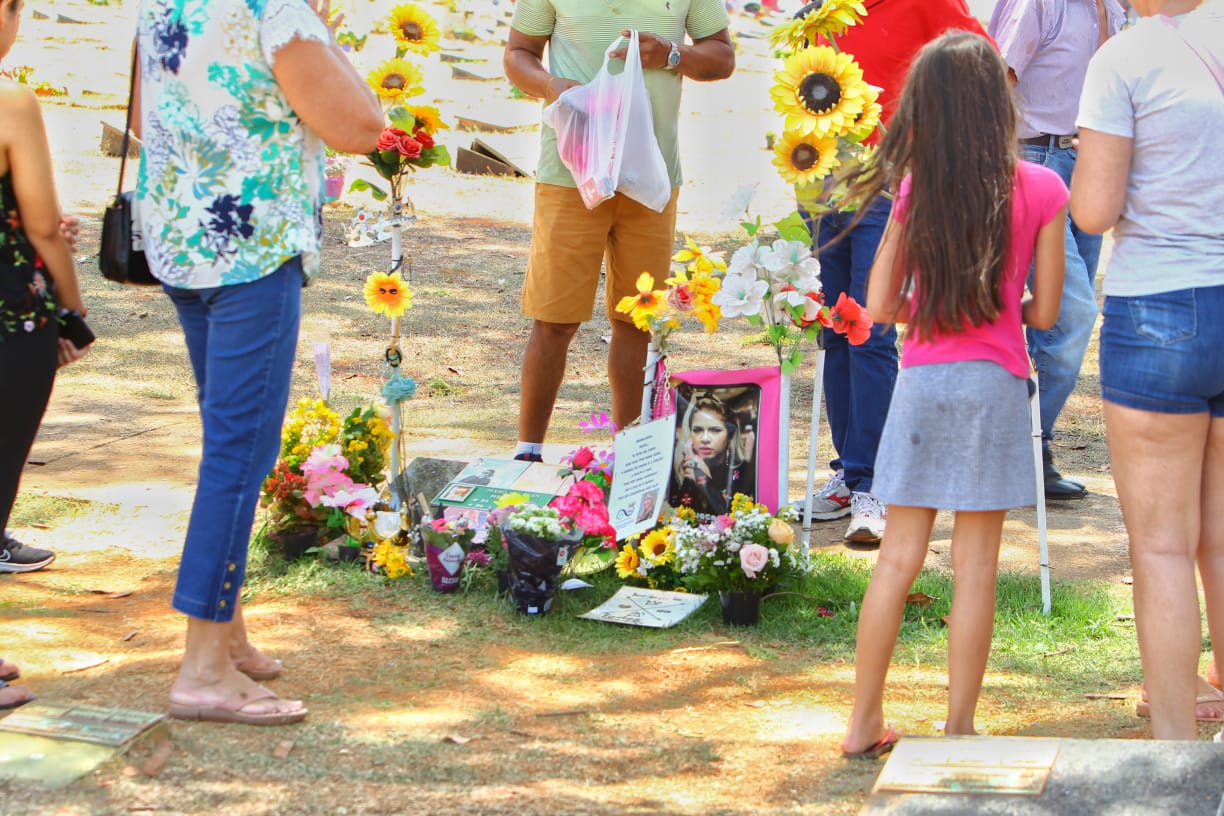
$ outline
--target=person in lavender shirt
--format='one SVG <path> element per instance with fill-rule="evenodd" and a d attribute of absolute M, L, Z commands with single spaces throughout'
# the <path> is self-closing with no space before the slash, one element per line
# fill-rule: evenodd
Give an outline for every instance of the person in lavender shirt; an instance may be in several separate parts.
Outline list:
<path fill-rule="evenodd" d="M 1079 100 L 1089 60 L 1104 41 L 1122 28 L 1126 13 L 1117 0 L 999 0 L 988 27 L 1008 67 L 1019 115 L 1020 158 L 1054 169 L 1069 186 L 1077 152 L 1074 141 Z M 1061 310 L 1056 324 L 1048 331 L 1028 330 L 1029 349 L 1038 373 L 1045 493 L 1046 500 L 1080 499 L 1088 493 L 1083 483 L 1061 477 L 1050 452 L 1054 425 L 1075 385 L 1097 316 L 1094 282 L 1102 237 L 1082 231 L 1068 215 L 1065 239 L 1066 269 Z"/>

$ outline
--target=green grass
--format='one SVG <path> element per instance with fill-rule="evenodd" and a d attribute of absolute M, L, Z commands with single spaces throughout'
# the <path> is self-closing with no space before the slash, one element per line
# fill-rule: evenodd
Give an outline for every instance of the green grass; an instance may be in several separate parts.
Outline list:
<path fill-rule="evenodd" d="M 859 606 L 870 577 L 871 562 L 837 555 L 813 554 L 811 573 L 764 599 L 760 625 L 750 628 L 725 627 L 715 597 L 671 630 L 603 625 L 575 617 L 609 598 L 622 584 L 610 570 L 588 577 L 594 588 L 558 593 L 552 612 L 539 618 L 516 615 L 509 600 L 495 597 L 492 575 L 479 576 L 467 593 L 433 593 L 423 564 L 414 576 L 392 582 L 348 565 L 328 565 L 314 559 L 288 565 L 256 543 L 246 591 L 258 596 L 279 595 L 344 599 L 369 622 L 391 634 L 397 627 L 418 627 L 443 619 L 473 642 L 506 643 L 531 649 L 544 640 L 552 650 L 582 656 L 605 654 L 651 654 L 703 640 L 737 640 L 756 658 L 766 662 L 790 660 L 800 648 L 815 662 L 852 662 Z M 1140 675 L 1133 629 L 1118 617 L 1130 612 L 1130 590 L 1103 582 L 1054 582 L 1052 614 L 1042 615 L 1039 580 L 1034 574 L 1000 574 L 991 670 L 1030 676 L 1040 696 L 1054 696 L 1133 681 Z M 898 662 L 943 668 L 946 664 L 947 628 L 942 619 L 950 613 L 953 590 L 950 574 L 925 569 L 913 587 L 935 599 L 927 606 L 907 604 L 896 651 Z"/>

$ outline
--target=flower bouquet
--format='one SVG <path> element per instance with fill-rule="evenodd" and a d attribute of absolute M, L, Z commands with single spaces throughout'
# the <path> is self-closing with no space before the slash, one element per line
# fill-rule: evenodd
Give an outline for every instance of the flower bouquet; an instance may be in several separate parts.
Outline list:
<path fill-rule="evenodd" d="M 792 548 L 794 533 L 791 523 L 792 511 L 786 506 L 776 514 L 740 493 L 735 495 L 730 513 L 706 522 L 699 521 L 693 513 L 680 509 L 670 526 L 676 562 L 686 587 L 697 592 L 718 591 L 723 604 L 724 622 L 735 622 L 733 612 L 740 605 L 747 606 L 751 614 L 742 621 L 754 625 L 761 595 L 799 572 L 800 562 Z"/>
<path fill-rule="evenodd" d="M 653 529 L 635 540 L 627 541 L 617 553 L 615 564 L 618 577 L 628 582 L 654 589 L 674 591 L 685 589 L 684 576 L 679 569 L 674 544 L 675 532 L 672 526 Z"/>
<path fill-rule="evenodd" d="M 313 539 L 311 546 L 317 546 L 322 528 L 344 531 L 347 525 L 346 517 L 365 520 L 367 512 L 380 498 L 373 485 L 382 483 L 387 453 L 394 438 L 384 419 L 385 408 L 378 406 L 357 407 L 343 419 L 322 400 L 302 399 L 291 412 L 283 429 L 279 459 L 262 487 L 260 504 L 267 512 L 272 537 L 284 542 L 295 534 Z"/>
<path fill-rule="evenodd" d="M 584 538 L 583 530 L 557 508 L 527 503 L 522 505 L 505 507 L 499 523 L 499 536 L 506 549 L 509 571 L 510 595 L 519 612 L 530 615 L 542 615 L 550 610 L 555 595 L 558 576 Z"/>

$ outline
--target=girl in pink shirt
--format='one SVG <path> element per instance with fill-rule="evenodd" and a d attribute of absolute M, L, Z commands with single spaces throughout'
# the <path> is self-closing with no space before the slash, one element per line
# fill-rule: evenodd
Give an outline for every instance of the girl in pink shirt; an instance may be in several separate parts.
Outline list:
<path fill-rule="evenodd" d="M 892 188 L 899 192 L 869 279 L 868 308 L 876 322 L 907 324 L 899 374 L 877 456 L 875 493 L 888 504 L 889 522 L 861 611 L 857 637 L 855 703 L 842 749 L 847 758 L 875 758 L 890 750 L 899 735 L 883 718 L 884 685 L 909 590 L 923 565 L 937 509 L 956 510 L 952 554 L 955 591 L 949 623 L 949 702 L 945 733 L 971 734 L 992 634 L 998 549 L 1006 510 L 1035 503 L 1036 483 L 1029 425 L 1029 370 L 1022 324 L 1046 330 L 1056 321 L 1062 289 L 1067 188 L 1052 170 L 1016 159 L 1016 115 L 1003 63 L 989 40 L 975 34 L 954 31 L 931 42 L 916 57 L 876 163 L 852 180 L 855 190 L 871 199 Z M 1035 260 L 1034 293 L 1024 296 L 1026 274 Z"/>

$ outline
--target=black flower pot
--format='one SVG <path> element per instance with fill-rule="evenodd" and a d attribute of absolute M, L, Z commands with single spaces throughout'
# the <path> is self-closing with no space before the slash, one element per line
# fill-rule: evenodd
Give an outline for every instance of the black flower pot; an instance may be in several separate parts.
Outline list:
<path fill-rule="evenodd" d="M 362 548 L 359 546 L 340 546 L 338 549 L 338 558 L 341 563 L 352 563 L 361 560 L 361 552 Z"/>
<path fill-rule="evenodd" d="M 761 597 L 757 592 L 719 591 L 722 610 L 722 619 L 725 624 L 737 626 L 755 626 L 758 622 Z"/>
<path fill-rule="evenodd" d="M 273 534 L 273 539 L 279 542 L 282 556 L 286 561 L 294 561 L 303 557 L 309 549 L 318 547 L 320 542 L 319 530 L 315 528 L 306 528 L 301 530 L 289 531 L 283 531 Z"/>
<path fill-rule="evenodd" d="M 509 589 L 511 598 L 518 612 L 529 615 L 544 615 L 551 609 L 557 586 L 557 577 L 576 548 L 578 542 L 577 538 L 559 541 L 546 540 L 503 527 L 501 531 L 509 556 Z"/>

